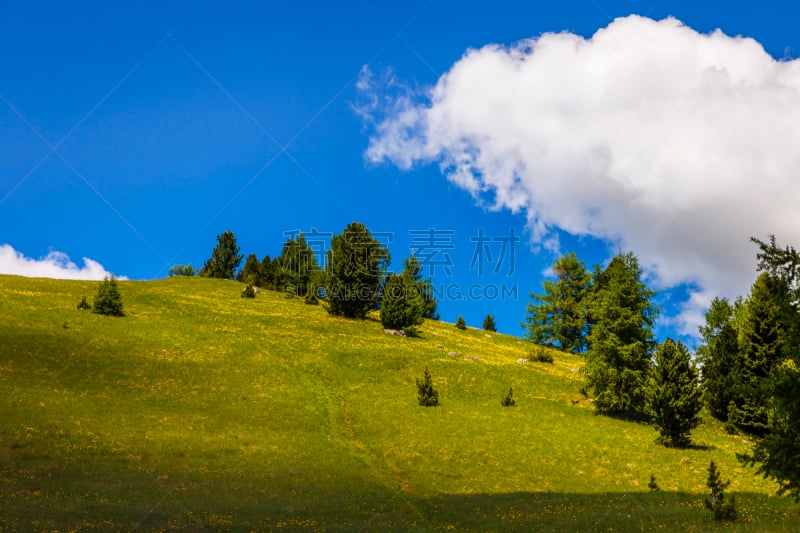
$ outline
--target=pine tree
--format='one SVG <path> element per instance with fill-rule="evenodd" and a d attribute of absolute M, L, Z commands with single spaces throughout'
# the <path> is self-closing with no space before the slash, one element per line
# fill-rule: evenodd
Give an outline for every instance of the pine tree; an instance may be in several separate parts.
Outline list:
<path fill-rule="evenodd" d="M 652 491 L 659 491 L 660 489 L 658 485 L 655 477 L 653 473 L 651 473 L 650 479 L 648 483 L 648 488 Z"/>
<path fill-rule="evenodd" d="M 241 293 L 241 297 L 246 298 L 254 298 L 256 297 L 256 293 L 254 288 L 252 284 L 248 284 L 242 289 Z"/>
<path fill-rule="evenodd" d="M 439 405 L 438 396 L 438 391 L 434 390 L 431 374 L 426 366 L 422 382 L 418 378 L 416 382 L 418 391 L 418 401 L 419 405 L 428 407 L 431 406 L 435 406 Z"/>
<path fill-rule="evenodd" d="M 735 395 L 731 402 L 728 415 L 730 424 L 738 430 L 751 435 L 762 436 L 768 432 L 768 398 L 764 392 L 764 388 L 773 369 L 779 365 L 784 358 L 787 325 L 785 321 L 787 298 L 785 285 L 778 279 L 773 278 L 764 271 L 757 279 L 752 288 L 747 304 L 746 316 L 739 339 L 741 354 L 739 373 Z"/>
<path fill-rule="evenodd" d="M 732 306 L 726 299 L 714 298 L 705 316 L 706 323 L 698 329 L 703 340 L 697 352 L 702 365 L 702 383 L 704 400 L 712 416 L 722 421 L 728 421 L 728 408 L 735 395 L 739 376 L 740 358 L 736 325 L 734 315 L 741 312 L 743 304 L 740 297 Z"/>
<path fill-rule="evenodd" d="M 120 317 L 124 316 L 122 300 L 118 287 L 116 278 L 113 276 L 104 278 L 99 287 L 94 300 L 92 312 L 96 314 Z"/>
<path fill-rule="evenodd" d="M 335 235 L 332 239 L 326 265 L 327 281 L 326 299 L 328 312 L 333 315 L 355 318 L 365 318 L 368 312 L 376 308 L 380 295 L 380 290 L 390 258 L 388 249 L 377 241 L 363 224 L 352 222 L 345 229 L 342 234 Z"/>
<path fill-rule="evenodd" d="M 390 274 L 384 286 L 380 314 L 381 322 L 384 328 L 397 329 L 409 329 L 422 323 L 423 302 L 412 279 L 403 275 Z"/>
<path fill-rule="evenodd" d="M 87 310 L 91 309 L 91 305 L 88 302 L 85 296 L 83 296 L 82 299 L 76 307 L 80 310 Z"/>
<path fill-rule="evenodd" d="M 549 280 L 543 282 L 544 293 L 541 295 L 531 294 L 531 301 L 527 308 L 528 315 L 523 326 L 527 331 L 526 337 L 534 343 L 554 346 L 564 351 L 575 353 L 582 352 L 586 346 L 586 337 L 588 329 L 587 314 L 587 298 L 590 293 L 591 277 L 584 264 L 574 253 L 569 253 L 558 259 L 551 268 L 557 279 L 553 281 Z"/>
<path fill-rule="evenodd" d="M 702 394 L 697 380 L 698 373 L 692 362 L 690 353 L 680 341 L 676 344 L 672 339 L 668 339 L 657 347 L 655 354 L 655 364 L 652 374 L 651 385 L 649 389 L 650 403 L 654 424 L 660 433 L 660 442 L 669 447 L 687 447 L 691 442 L 690 433 L 700 422 L 699 413 L 702 407 Z"/>
<path fill-rule="evenodd" d="M 234 279 L 237 270 L 243 258 L 241 254 L 234 235 L 232 231 L 228 230 L 217 236 L 217 246 L 212 250 L 212 254 L 198 274 L 203 277 L 227 279 Z"/>
<path fill-rule="evenodd" d="M 650 302 L 654 294 L 641 280 L 642 271 L 635 256 L 631 253 L 615 255 L 605 270 L 597 269 L 594 278 L 594 289 L 589 304 L 590 314 L 594 323 L 588 339 L 587 363 L 583 371 L 595 396 L 594 405 L 597 413 L 641 418 L 646 409 L 646 384 L 651 365 L 650 356 L 654 344 L 653 329 L 658 309 Z"/>
<path fill-rule="evenodd" d="M 752 454 L 744 454 L 737 456 L 741 462 L 750 466 L 758 465 L 756 472 L 777 482 L 779 486 L 778 494 L 789 493 L 797 503 L 800 499 L 800 468 L 798 468 L 798 459 L 800 455 L 800 426 L 797 422 L 800 418 L 800 372 L 794 359 L 788 359 L 776 369 L 770 383 L 770 392 L 773 399 L 771 403 L 772 410 L 770 414 L 767 435 L 762 439 L 756 441 Z"/>
<path fill-rule="evenodd" d="M 249 254 L 241 271 L 241 279 L 244 283 L 258 287 L 262 287 L 263 281 L 261 263 L 255 254 Z"/>
<path fill-rule="evenodd" d="M 735 507 L 735 497 L 731 496 L 727 502 L 726 497 L 724 492 L 730 484 L 729 480 L 724 483 L 721 481 L 721 477 L 715 464 L 712 460 L 708 469 L 709 473 L 706 485 L 711 490 L 711 499 L 706 499 L 704 503 L 707 508 L 712 511 L 714 519 L 720 521 L 735 520 L 737 515 Z"/>
<path fill-rule="evenodd" d="M 433 287 L 429 278 L 423 278 L 422 274 L 423 266 L 415 255 L 411 255 L 410 257 L 404 260 L 404 266 L 402 274 L 409 277 L 415 284 L 421 297 L 423 308 L 422 310 L 423 318 L 433 319 L 438 320 L 439 316 L 436 310 L 438 302 L 435 298 Z"/>
<path fill-rule="evenodd" d="M 278 290 L 286 290 L 300 296 L 305 296 L 312 288 L 314 276 L 320 269 L 313 251 L 305 239 L 303 234 L 299 233 L 295 239 L 288 239 L 284 244 L 279 260 L 280 266 L 285 275 L 282 281 L 283 285 Z"/>
<path fill-rule="evenodd" d="M 466 323 L 463 317 L 464 316 L 459 315 L 455 325 L 457 329 L 462 330 L 466 330 L 467 328 Z"/>
<path fill-rule="evenodd" d="M 483 325 L 483 330 L 485 331 L 492 332 L 496 332 L 496 327 L 493 316 L 491 314 L 487 314 L 487 315 L 484 320 Z"/>
<path fill-rule="evenodd" d="M 513 388 L 509 388 L 508 394 L 507 394 L 505 398 L 501 400 L 501 405 L 505 407 L 509 407 L 516 406 L 516 403 L 513 397 Z"/>

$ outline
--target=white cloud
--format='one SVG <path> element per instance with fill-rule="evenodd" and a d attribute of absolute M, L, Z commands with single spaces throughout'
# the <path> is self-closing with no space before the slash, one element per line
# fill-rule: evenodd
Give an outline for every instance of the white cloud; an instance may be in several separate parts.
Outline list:
<path fill-rule="evenodd" d="M 618 19 L 588 39 L 569 33 L 547 34 L 509 46 L 491 45 L 467 52 L 432 88 L 398 95 L 396 81 L 392 86 L 392 97 L 379 110 L 372 99 L 372 111 L 380 111 L 365 158 L 373 164 L 388 161 L 403 169 L 436 162 L 448 179 L 494 207 L 525 213 L 535 240 L 546 243 L 556 235 L 555 228 L 577 235 L 592 235 L 636 252 L 658 289 L 691 282 L 698 290 L 685 305 L 685 326 L 691 329 L 711 296 L 745 294 L 755 276 L 755 248 L 748 239 L 775 234 L 781 242 L 800 244 L 800 193 L 794 178 L 800 170 L 800 60 L 776 61 L 753 39 L 728 36 L 719 31 L 702 35 L 673 18 L 657 21 L 637 16 Z M 365 76 L 361 91 L 377 91 L 376 79 Z"/>
<path fill-rule="evenodd" d="M 112 276 L 100 263 L 88 258 L 83 258 L 84 267 L 79 267 L 69 259 L 66 254 L 56 251 L 52 251 L 40 259 L 31 259 L 18 252 L 11 246 L 3 243 L 0 247 L 0 274 L 9 274 L 30 277 L 39 277 L 61 279 L 90 280 L 102 280 L 105 276 Z M 127 279 L 123 276 L 118 279 Z"/>

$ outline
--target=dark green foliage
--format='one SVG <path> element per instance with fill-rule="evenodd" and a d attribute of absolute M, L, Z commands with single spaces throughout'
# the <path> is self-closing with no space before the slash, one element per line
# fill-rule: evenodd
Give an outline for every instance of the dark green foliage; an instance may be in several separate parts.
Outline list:
<path fill-rule="evenodd" d="M 256 293 L 254 287 L 250 284 L 248 284 L 242 289 L 241 293 L 241 297 L 246 298 L 254 298 L 256 297 Z"/>
<path fill-rule="evenodd" d="M 416 382 L 418 393 L 418 401 L 419 405 L 428 407 L 431 406 L 435 406 L 439 405 L 438 396 L 438 391 L 434 390 L 431 374 L 426 366 L 422 382 L 418 378 Z"/>
<path fill-rule="evenodd" d="M 406 275 L 400 275 L 390 274 L 384 286 L 381 304 L 380 319 L 384 328 L 397 329 L 411 329 L 423 322 L 423 303 L 414 281 Z"/>
<path fill-rule="evenodd" d="M 308 305 L 318 305 L 319 303 L 318 299 L 316 295 L 313 291 L 309 291 L 306 295 L 304 299 L 304 303 Z"/>
<path fill-rule="evenodd" d="M 729 480 L 724 483 L 721 481 L 721 477 L 715 464 L 712 460 L 708 469 L 708 477 L 706 485 L 711 490 L 711 499 L 705 499 L 705 507 L 712 511 L 714 519 L 720 521 L 731 521 L 736 519 L 737 515 L 735 507 L 735 497 L 731 496 L 727 502 L 724 491 L 730 484 Z"/>
<path fill-rule="evenodd" d="M 613 258 L 605 270 L 596 269 L 594 277 L 594 289 L 590 298 L 589 307 L 593 325 L 588 338 L 587 363 L 583 370 L 595 398 L 594 405 L 597 413 L 636 418 L 642 417 L 646 410 L 646 386 L 651 364 L 650 354 L 654 346 L 653 329 L 658 309 L 650 302 L 655 293 L 642 282 L 642 271 L 635 255 L 631 253 L 620 254 Z"/>
<path fill-rule="evenodd" d="M 80 310 L 87 310 L 91 309 L 91 305 L 88 302 L 85 296 L 83 296 L 82 299 L 76 307 Z"/>
<path fill-rule="evenodd" d="M 93 306 L 93 313 L 103 315 L 120 317 L 124 316 L 122 300 L 118 287 L 116 278 L 112 276 L 104 279 L 101 283 L 95 296 Z"/>
<path fill-rule="evenodd" d="M 496 332 L 496 326 L 494 320 L 494 319 L 491 314 L 487 314 L 487 315 L 484 320 L 483 325 L 483 330 L 486 331 L 492 332 Z"/>
<path fill-rule="evenodd" d="M 232 231 L 228 230 L 217 236 L 217 244 L 213 250 L 211 256 L 200 270 L 199 275 L 203 277 L 227 279 L 232 279 L 236 276 L 237 270 L 243 258 L 241 254 L 234 235 Z"/>
<path fill-rule="evenodd" d="M 800 371 L 793 359 L 788 359 L 775 370 L 769 389 L 772 397 L 772 410 L 770 414 L 767 434 L 763 439 L 756 441 L 752 455 L 746 454 L 738 456 L 740 461 L 751 466 L 758 464 L 756 472 L 777 482 L 779 486 L 778 494 L 788 493 L 796 501 L 800 501 L 800 423 Z"/>
<path fill-rule="evenodd" d="M 321 271 L 313 251 L 308 244 L 303 234 L 299 233 L 296 239 L 288 239 L 284 244 L 281 254 L 278 259 L 279 273 L 277 277 L 279 281 L 277 289 L 293 293 L 299 296 L 304 296 L 313 290 L 314 276 Z"/>
<path fill-rule="evenodd" d="M 250 285 L 261 287 L 262 279 L 262 272 L 261 263 L 255 254 L 249 254 L 246 259 L 240 275 L 240 281 Z"/>
<path fill-rule="evenodd" d="M 660 489 L 658 485 L 655 477 L 653 473 L 652 472 L 648 483 L 648 488 L 652 491 L 659 491 Z"/>
<path fill-rule="evenodd" d="M 732 306 L 726 299 L 714 298 L 705 316 L 706 323 L 698 329 L 702 338 L 702 343 L 697 352 L 702 365 L 702 381 L 704 400 L 712 416 L 722 421 L 728 421 L 728 408 L 735 395 L 738 377 L 739 361 L 738 332 L 735 325 L 734 313 L 743 306 L 740 298 Z"/>
<path fill-rule="evenodd" d="M 416 256 L 412 255 L 404 261 L 404 268 L 402 274 L 411 278 L 415 284 L 417 288 L 422 301 L 422 312 L 423 318 L 433 319 L 438 320 L 439 316 L 436 310 L 438 302 L 435 298 L 433 287 L 429 278 L 423 278 L 422 273 L 423 267 Z"/>
<path fill-rule="evenodd" d="M 546 363 L 552 364 L 555 361 L 550 351 L 540 346 L 535 346 L 530 352 L 529 356 L 529 360 L 537 362 Z"/>
<path fill-rule="evenodd" d="M 788 297 L 785 285 L 779 280 L 764 272 L 756 279 L 747 302 L 747 311 L 739 335 L 740 358 L 734 396 L 731 402 L 728 415 L 729 424 L 741 432 L 758 436 L 764 436 L 768 430 L 768 397 L 765 390 L 765 386 L 772 371 L 785 357 L 788 324 L 785 319 L 787 313 Z"/>
<path fill-rule="evenodd" d="M 699 414 L 702 407 L 702 395 L 698 381 L 698 373 L 691 359 L 690 353 L 679 340 L 676 344 L 672 339 L 668 339 L 659 346 L 655 353 L 655 364 L 652 372 L 651 385 L 649 391 L 653 423 L 660 434 L 659 441 L 667 447 L 685 447 L 691 444 L 690 432 L 701 422 Z"/>
<path fill-rule="evenodd" d="M 326 266 L 327 279 L 326 298 L 328 312 L 333 315 L 351 318 L 365 318 L 368 312 L 375 309 L 380 297 L 381 285 L 385 277 L 385 271 L 390 259 L 388 250 L 380 242 L 373 238 L 369 230 L 362 223 L 352 222 L 345 229 L 342 234 L 336 235 L 332 238 Z"/>
<path fill-rule="evenodd" d="M 508 395 L 507 393 L 506 397 L 501 400 L 501 405 L 505 407 L 511 407 L 516 406 L 516 403 L 513 397 L 513 388 L 509 388 Z"/>
<path fill-rule="evenodd" d="M 463 317 L 464 316 L 459 315 L 455 325 L 457 329 L 462 330 L 466 330 L 467 328 L 466 323 Z"/>
<path fill-rule="evenodd" d="M 587 299 L 590 294 L 591 277 L 583 262 L 578 260 L 574 253 L 569 253 L 558 259 L 551 268 L 557 280 L 553 281 L 549 280 L 543 282 L 544 293 L 541 295 L 531 294 L 532 301 L 527 308 L 528 315 L 523 325 L 528 339 L 538 344 L 550 345 L 569 352 L 576 353 L 582 352 L 586 346 L 586 337 L 588 332 Z"/>
<path fill-rule="evenodd" d="M 175 277 L 186 276 L 191 277 L 196 275 L 195 269 L 194 269 L 191 264 L 185 265 L 178 264 L 173 266 L 169 269 L 168 276 L 171 277 Z"/>

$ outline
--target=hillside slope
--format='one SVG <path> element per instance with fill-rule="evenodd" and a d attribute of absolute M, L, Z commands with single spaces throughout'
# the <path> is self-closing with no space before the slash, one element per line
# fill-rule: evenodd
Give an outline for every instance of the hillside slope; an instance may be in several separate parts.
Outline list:
<path fill-rule="evenodd" d="M 555 364 L 517 362 L 527 357 L 532 346 L 517 338 L 427 321 L 416 339 L 385 335 L 378 320 L 354 321 L 329 317 L 322 307 L 263 291 L 254 300 L 239 298 L 240 283 L 194 278 L 119 283 L 127 317 L 110 318 L 75 309 L 82 296 L 91 300 L 98 283 L 0 276 L 0 530 L 252 530 L 279 529 L 432 530 L 653 531 L 790 531 L 800 529 L 798 509 L 790 500 L 773 496 L 776 487 L 738 465 L 733 453 L 748 450 L 748 444 L 709 420 L 693 434 L 698 447 L 680 451 L 656 445 L 654 428 L 595 415 L 581 391 L 581 357 L 554 352 Z M 703 506 L 707 465 L 713 459 L 737 496 L 740 520 L 734 524 L 716 524 Z M 439 408 L 417 406 L 415 381 L 428 366 L 442 400 Z M 499 403 L 512 385 L 518 407 L 502 408 Z M 650 493 L 646 482 L 654 472 L 662 491 Z"/>

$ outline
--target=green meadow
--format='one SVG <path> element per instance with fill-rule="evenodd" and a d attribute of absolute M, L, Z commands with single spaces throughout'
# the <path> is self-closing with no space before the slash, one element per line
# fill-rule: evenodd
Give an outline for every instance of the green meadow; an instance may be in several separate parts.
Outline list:
<path fill-rule="evenodd" d="M 800 506 L 774 494 L 777 486 L 738 464 L 734 453 L 747 451 L 750 444 L 707 417 L 693 435 L 696 447 L 670 450 L 656 443 L 652 426 L 593 415 L 590 401 L 580 393 L 582 357 L 554 352 L 554 364 L 526 362 L 533 345 L 514 337 L 426 320 L 417 339 L 386 335 L 377 318 L 360 321 L 329 317 L 323 308 L 265 290 L 254 299 L 240 298 L 241 283 L 192 277 L 119 284 L 127 317 L 109 318 L 75 308 L 83 295 L 91 302 L 98 283 L 0 276 L 0 531 L 307 530 L 430 531 L 800 531 Z M 708 463 L 714 459 L 737 502 L 738 521 L 718 524 L 704 507 Z M 415 382 L 428 366 L 440 395 L 440 407 L 422 408 L 417 403 Z M 500 407 L 509 387 L 513 387 L 517 407 Z M 653 492 L 646 486 L 652 472 L 661 490 Z"/>

